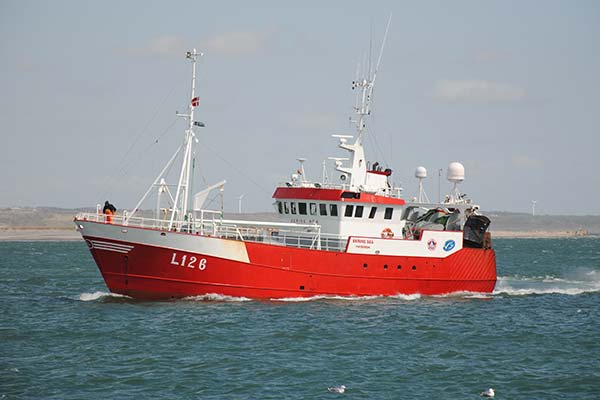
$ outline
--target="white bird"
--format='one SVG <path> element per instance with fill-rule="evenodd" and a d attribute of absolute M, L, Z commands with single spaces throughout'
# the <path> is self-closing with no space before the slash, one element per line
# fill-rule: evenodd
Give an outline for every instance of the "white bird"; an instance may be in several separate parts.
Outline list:
<path fill-rule="evenodd" d="M 338 387 L 337 386 L 331 387 L 330 386 L 327 390 L 330 392 L 335 393 L 339 393 L 341 394 L 345 392 L 346 388 L 346 386 L 344 385 L 342 385 Z"/>
<path fill-rule="evenodd" d="M 480 393 L 481 396 L 486 397 L 493 398 L 495 396 L 495 392 L 493 388 L 489 388 L 485 391 Z"/>

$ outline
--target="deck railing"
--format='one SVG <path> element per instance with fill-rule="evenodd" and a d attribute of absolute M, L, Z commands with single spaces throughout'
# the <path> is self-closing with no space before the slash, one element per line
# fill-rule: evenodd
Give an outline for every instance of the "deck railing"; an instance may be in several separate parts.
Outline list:
<path fill-rule="evenodd" d="M 303 181 L 301 182 L 280 182 L 278 187 L 303 188 L 321 188 L 326 189 L 347 190 L 351 190 L 351 184 L 329 183 L 322 183 L 307 181 Z M 404 190 L 400 187 L 391 187 L 384 191 L 376 193 L 376 194 L 387 197 L 394 198 L 401 198 L 402 190 Z"/>
<path fill-rule="evenodd" d="M 190 221 L 184 221 L 173 224 L 170 231 L 214 237 L 243 241 L 301 248 L 334 251 L 341 252 L 345 250 L 347 239 L 339 235 L 321 233 L 321 227 L 317 224 L 300 224 L 254 221 L 232 220 L 221 219 L 220 212 L 208 210 L 202 210 L 197 218 L 191 216 Z M 119 215 L 108 215 L 100 213 L 81 213 L 76 216 L 77 220 L 98 222 L 102 223 L 167 231 L 169 230 L 169 220 L 141 217 L 128 217 L 126 213 Z"/>

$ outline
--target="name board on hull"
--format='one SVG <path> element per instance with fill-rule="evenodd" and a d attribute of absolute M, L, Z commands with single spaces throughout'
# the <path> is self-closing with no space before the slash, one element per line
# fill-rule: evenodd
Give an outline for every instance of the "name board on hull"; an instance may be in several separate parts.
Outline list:
<path fill-rule="evenodd" d="M 397 256 L 430 257 L 444 258 L 462 249 L 463 236 L 461 232 L 433 231 L 424 231 L 420 240 L 366 237 L 359 237 L 351 236 L 349 239 L 347 252 L 354 254 L 389 255 Z"/>

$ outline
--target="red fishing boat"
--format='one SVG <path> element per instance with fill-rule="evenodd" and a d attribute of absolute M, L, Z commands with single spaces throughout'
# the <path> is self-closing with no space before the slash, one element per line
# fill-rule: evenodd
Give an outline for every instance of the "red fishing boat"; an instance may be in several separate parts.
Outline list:
<path fill-rule="evenodd" d="M 179 115 L 187 119 L 184 141 L 132 211 L 108 216 L 98 206 L 97 213 L 80 213 L 73 221 L 83 237 L 110 291 L 136 298 L 175 298 L 212 294 L 241 297 L 274 299 L 328 295 L 357 296 L 412 294 L 437 295 L 459 292 L 493 292 L 496 280 L 495 255 L 487 229 L 490 222 L 468 198 L 459 192 L 459 185 L 464 179 L 464 166 L 454 161 L 446 170 L 454 188 L 440 203 L 429 202 L 421 182 L 427 175 L 425 168 L 418 167 L 415 174 L 419 181 L 419 194 L 409 202 L 401 197 L 401 188 L 394 186 L 391 179 L 392 171 L 366 159 L 363 143 L 377 69 L 372 75 L 353 81 L 353 89 L 358 92 L 354 120 L 356 127 L 355 137 L 347 135 L 332 135 L 338 142 L 338 147 L 348 152 L 346 158 L 332 157 L 335 179 L 330 179 L 325 164 L 321 181 L 311 181 L 306 177 L 303 160 L 288 181 L 278 185 L 273 195 L 280 222 L 229 220 L 224 218 L 223 209 L 212 211 L 203 208 L 203 201 L 211 189 L 223 190 L 224 181 L 193 195 L 192 178 L 196 129 L 205 125 L 194 120 L 194 113 L 199 104 L 195 93 L 196 63 L 201 54 L 194 49 L 186 54 L 192 65 L 191 96 L 187 113 Z M 151 193 L 156 195 L 154 216 L 140 216 L 138 211 Z M 178 158 L 182 161 L 176 185 L 167 185 L 167 172 Z"/>

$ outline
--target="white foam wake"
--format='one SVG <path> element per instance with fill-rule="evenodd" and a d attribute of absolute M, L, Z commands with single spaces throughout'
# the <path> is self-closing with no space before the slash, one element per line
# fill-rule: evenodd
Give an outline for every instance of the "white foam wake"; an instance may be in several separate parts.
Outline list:
<path fill-rule="evenodd" d="M 182 299 L 188 301 L 204 301 L 225 302 L 242 302 L 251 301 L 251 299 L 244 297 L 237 297 L 217 294 L 216 293 L 212 293 L 208 294 L 195 296 L 189 296 Z"/>
<path fill-rule="evenodd" d="M 451 298 L 472 299 L 489 299 L 494 298 L 488 293 L 475 292 L 465 291 L 456 291 L 458 292 L 453 292 L 440 295 L 435 295 L 429 296 L 435 298 Z"/>
<path fill-rule="evenodd" d="M 583 271 L 579 270 L 572 273 L 566 277 L 557 277 L 549 275 L 532 277 L 510 276 L 498 277 L 496 287 L 493 293 L 495 295 L 502 295 L 500 294 L 515 296 L 554 294 L 577 295 L 588 293 L 600 292 L 600 273 L 594 270 L 590 271 Z"/>
<path fill-rule="evenodd" d="M 82 293 L 77 299 L 81 301 L 93 301 L 104 298 L 108 297 L 119 298 L 130 298 L 129 296 L 113 293 L 97 291 L 93 293 Z"/>
<path fill-rule="evenodd" d="M 270 299 L 271 301 L 288 302 L 306 302 L 324 300 L 349 301 L 367 301 L 379 299 L 400 299 L 409 301 L 414 300 L 421 298 L 421 294 L 413 294 L 409 295 L 397 294 L 398 295 L 386 296 L 379 295 L 365 296 L 351 296 L 329 295 L 317 295 L 309 297 L 298 297 L 280 298 L 276 298 Z"/>

